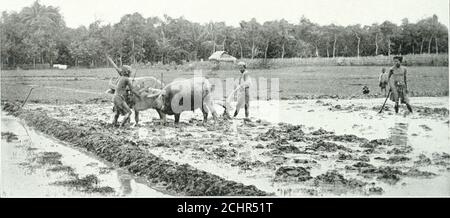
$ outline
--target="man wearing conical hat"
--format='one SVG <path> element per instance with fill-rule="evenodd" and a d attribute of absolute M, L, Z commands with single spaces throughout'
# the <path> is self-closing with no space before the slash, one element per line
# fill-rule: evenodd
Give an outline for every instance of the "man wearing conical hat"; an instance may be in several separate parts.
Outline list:
<path fill-rule="evenodd" d="M 395 112 L 398 113 L 399 106 L 399 102 L 406 104 L 408 110 L 412 113 L 412 109 L 410 104 L 408 95 L 407 76 L 407 68 L 401 65 L 403 59 L 404 58 L 400 56 L 396 56 L 392 59 L 394 60 L 394 65 L 390 70 L 388 79 L 389 81 L 389 87 L 391 91 L 390 99 L 394 102 L 395 102 Z"/>

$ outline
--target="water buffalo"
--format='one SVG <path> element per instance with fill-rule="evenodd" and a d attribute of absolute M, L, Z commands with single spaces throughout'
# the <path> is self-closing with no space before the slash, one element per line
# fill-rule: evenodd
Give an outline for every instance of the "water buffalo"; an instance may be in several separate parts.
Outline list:
<path fill-rule="evenodd" d="M 139 121 L 139 112 L 145 110 L 153 108 L 158 112 L 160 118 L 165 120 L 165 115 L 162 114 L 159 108 L 163 107 L 160 105 L 156 105 L 161 101 L 157 102 L 156 100 L 161 92 L 161 88 L 164 84 L 160 81 L 153 77 L 142 77 L 140 78 L 136 78 L 133 82 L 133 86 L 136 91 L 140 95 L 130 94 L 129 97 L 128 102 L 130 106 L 134 111 L 135 115 L 135 125 L 138 125 Z M 116 81 L 115 83 L 112 78 L 109 83 L 110 88 L 106 93 L 114 94 L 116 87 Z"/>
<path fill-rule="evenodd" d="M 205 77 L 195 77 L 190 79 L 175 81 L 165 86 L 157 98 L 155 104 L 162 113 L 175 116 L 175 123 L 179 123 L 180 115 L 183 111 L 193 111 L 198 108 L 202 109 L 203 117 L 203 122 L 207 121 L 209 110 L 212 114 L 215 121 L 217 118 L 217 114 L 212 102 L 212 92 L 214 91 L 214 87 Z M 165 119 L 164 115 L 162 119 Z M 149 97 L 154 97 L 154 95 Z"/>
<path fill-rule="evenodd" d="M 159 85 L 162 86 L 163 84 L 153 77 L 147 77 L 145 78 L 137 78 L 133 86 L 139 91 L 139 95 L 132 94 L 130 101 L 135 114 L 135 121 L 137 126 L 139 119 L 139 111 L 147 110 L 151 108 L 156 110 L 165 124 L 166 120 L 166 115 L 175 115 L 175 123 L 179 123 L 180 115 L 183 111 L 193 111 L 199 108 L 202 110 L 203 116 L 203 122 L 207 121 L 209 111 L 211 111 L 214 119 L 217 120 L 217 114 L 212 102 L 211 94 L 215 89 L 205 77 L 196 77 L 189 79 L 175 81 L 165 86 L 161 89 L 153 88 Z M 111 80 L 110 81 L 108 93 L 113 93 L 115 88 L 115 83 Z"/>

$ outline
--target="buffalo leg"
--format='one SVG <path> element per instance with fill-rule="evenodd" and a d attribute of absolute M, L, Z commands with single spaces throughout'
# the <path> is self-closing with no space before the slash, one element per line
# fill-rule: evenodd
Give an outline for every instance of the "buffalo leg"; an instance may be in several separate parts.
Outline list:
<path fill-rule="evenodd" d="M 179 112 L 178 114 L 173 115 L 175 116 L 175 123 L 178 124 L 179 122 L 180 116 Z"/>
<path fill-rule="evenodd" d="M 162 113 L 161 110 L 156 110 L 158 114 L 163 125 L 167 124 L 166 123 L 166 114 Z"/>
<path fill-rule="evenodd" d="M 138 126 L 139 124 L 139 110 L 138 112 L 135 108 L 134 113 L 135 111 L 135 126 Z"/>
<path fill-rule="evenodd" d="M 204 104 L 202 108 L 203 118 L 203 123 L 206 123 L 207 121 L 209 111 L 208 110 L 205 104 Z"/>
<path fill-rule="evenodd" d="M 205 108 L 206 112 L 206 119 L 205 117 L 205 113 L 204 116 L 205 119 L 204 120 L 206 123 L 207 114 L 208 116 L 208 111 L 211 111 L 214 121 L 217 121 L 217 117 L 218 117 L 217 113 L 212 103 L 212 100 L 211 100 L 209 95 L 205 97 L 204 101 L 205 103 L 203 104 L 203 108 Z"/>
<path fill-rule="evenodd" d="M 114 116 L 112 124 L 113 126 L 117 126 L 118 119 L 120 115 L 120 114 L 117 110 Z"/>
<path fill-rule="evenodd" d="M 132 112 L 131 110 L 125 102 L 121 103 L 123 104 L 122 106 L 126 112 L 124 119 L 125 120 L 123 120 L 121 125 L 124 126 L 125 126 L 126 123 L 129 122 L 130 116 Z"/>

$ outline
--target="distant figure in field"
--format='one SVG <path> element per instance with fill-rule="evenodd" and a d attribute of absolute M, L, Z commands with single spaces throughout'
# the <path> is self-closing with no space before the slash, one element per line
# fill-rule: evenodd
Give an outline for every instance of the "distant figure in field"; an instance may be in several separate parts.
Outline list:
<path fill-rule="evenodd" d="M 407 108 L 408 108 L 409 112 L 413 112 L 410 104 L 408 95 L 407 76 L 407 68 L 401 65 L 403 59 L 404 58 L 400 56 L 396 56 L 392 59 L 394 60 L 394 65 L 390 70 L 388 78 L 389 84 L 389 85 L 391 92 L 390 98 L 394 103 L 395 101 L 395 112 L 398 113 L 399 101 L 402 103 L 406 104 Z"/>
<path fill-rule="evenodd" d="M 386 67 L 385 69 L 383 66 L 382 71 L 379 77 L 379 87 L 381 88 L 381 92 L 384 93 L 385 98 L 387 95 L 387 90 L 386 88 L 388 84 L 388 76 L 389 76 L 387 72 L 386 74 Z"/>

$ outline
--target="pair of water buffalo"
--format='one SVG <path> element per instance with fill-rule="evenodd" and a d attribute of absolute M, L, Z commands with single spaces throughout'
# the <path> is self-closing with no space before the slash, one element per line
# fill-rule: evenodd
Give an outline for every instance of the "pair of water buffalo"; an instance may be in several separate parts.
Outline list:
<path fill-rule="evenodd" d="M 155 109 L 164 123 L 166 122 L 166 115 L 175 115 L 175 123 L 179 123 L 181 113 L 184 111 L 193 111 L 199 108 L 202 110 L 203 116 L 203 122 L 207 121 L 209 112 L 213 113 L 212 114 L 215 121 L 218 117 L 213 105 L 212 94 L 214 87 L 205 77 L 196 77 L 189 79 L 175 81 L 165 86 L 159 81 L 152 77 L 136 78 L 133 85 L 139 94 L 131 94 L 131 98 L 130 101 L 134 104 L 132 108 L 135 114 L 135 122 L 138 126 L 139 118 L 139 112 L 149 109 Z M 111 80 L 109 85 L 111 89 L 115 89 L 115 85 Z M 229 115 L 225 106 L 225 115 Z M 158 86 L 163 88 L 161 89 L 155 88 Z"/>

